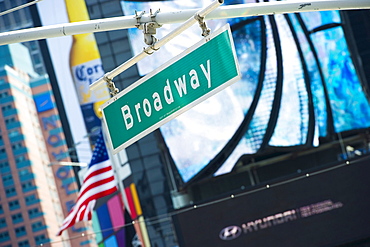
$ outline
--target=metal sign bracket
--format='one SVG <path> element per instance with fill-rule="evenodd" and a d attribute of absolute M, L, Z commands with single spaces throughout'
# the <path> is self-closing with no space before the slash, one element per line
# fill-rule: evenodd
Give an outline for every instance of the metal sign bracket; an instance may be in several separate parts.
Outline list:
<path fill-rule="evenodd" d="M 194 20 L 195 19 L 198 21 L 199 25 L 202 30 L 202 36 L 205 37 L 209 35 L 211 31 L 207 26 L 205 20 L 204 22 L 204 17 L 203 17 L 196 13 L 194 16 Z"/>
<path fill-rule="evenodd" d="M 110 91 L 110 93 L 112 97 L 116 95 L 119 91 L 120 90 L 116 87 L 114 82 L 105 75 L 103 78 L 103 79 L 106 83 L 107 86 Z"/>
<path fill-rule="evenodd" d="M 141 22 L 141 18 L 145 12 L 146 11 L 142 11 L 139 15 L 135 10 L 135 17 L 137 21 L 137 23 L 136 27 L 141 30 L 143 30 L 144 36 L 144 42 L 148 45 L 154 46 L 153 45 L 159 40 L 154 36 L 156 33 L 156 29 L 161 27 L 163 25 L 158 24 L 157 20 L 156 22 L 156 18 L 157 14 L 161 11 L 159 9 L 153 13 L 151 8 L 150 13 L 149 18 L 150 16 L 151 21 L 147 22 Z"/>

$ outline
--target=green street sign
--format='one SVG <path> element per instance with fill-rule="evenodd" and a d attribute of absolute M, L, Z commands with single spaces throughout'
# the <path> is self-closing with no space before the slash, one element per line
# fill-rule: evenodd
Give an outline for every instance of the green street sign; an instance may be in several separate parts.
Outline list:
<path fill-rule="evenodd" d="M 102 107 L 103 117 L 113 153 L 116 153 L 158 128 L 162 125 L 186 111 L 240 79 L 240 73 L 232 37 L 229 25 L 228 24 L 206 37 L 196 44 L 183 52 L 133 84 L 105 103 Z"/>

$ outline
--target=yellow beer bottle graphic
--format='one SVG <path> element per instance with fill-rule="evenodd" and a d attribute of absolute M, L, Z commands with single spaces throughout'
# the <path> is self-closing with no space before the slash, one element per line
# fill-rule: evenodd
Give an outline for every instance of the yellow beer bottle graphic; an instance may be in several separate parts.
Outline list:
<path fill-rule="evenodd" d="M 93 33 L 83 34 L 73 35 L 73 41 L 70 53 L 70 61 L 71 71 L 84 118 L 85 124 L 88 132 L 92 132 L 95 127 L 100 127 L 101 125 L 100 119 L 101 115 L 98 109 L 101 103 L 109 99 L 109 93 L 107 87 L 104 85 L 93 92 L 89 90 L 89 85 L 104 75 L 102 64 L 95 38 Z M 71 22 L 85 21 L 89 20 L 89 16 L 86 5 L 84 0 L 65 0 L 67 10 L 70 23 Z"/>

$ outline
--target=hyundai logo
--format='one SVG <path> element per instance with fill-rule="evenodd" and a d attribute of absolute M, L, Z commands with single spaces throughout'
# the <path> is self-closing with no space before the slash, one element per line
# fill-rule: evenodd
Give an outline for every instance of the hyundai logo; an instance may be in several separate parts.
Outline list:
<path fill-rule="evenodd" d="M 229 226 L 221 230 L 221 232 L 219 234 L 220 239 L 225 240 L 231 240 L 235 239 L 240 236 L 241 232 L 242 234 L 242 229 L 240 227 L 236 226 Z"/>

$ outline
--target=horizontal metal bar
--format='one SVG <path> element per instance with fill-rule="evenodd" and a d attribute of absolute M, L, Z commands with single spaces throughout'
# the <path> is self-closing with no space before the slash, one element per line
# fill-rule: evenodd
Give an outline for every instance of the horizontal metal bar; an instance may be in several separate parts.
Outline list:
<path fill-rule="evenodd" d="M 197 22 L 197 18 L 196 20 L 194 16 L 199 15 L 200 17 L 204 17 L 210 13 L 222 4 L 224 0 L 216 0 L 206 7 L 201 9 L 192 16 L 181 25 L 162 38 L 157 42 L 152 45 L 144 49 L 144 51 L 133 57 L 110 72 L 106 73 L 103 77 L 99 79 L 90 85 L 90 90 L 94 90 L 99 87 L 102 83 L 106 83 L 106 80 L 112 80 L 113 78 L 129 68 L 153 52 L 157 50 L 164 45 L 177 36 Z"/>
<path fill-rule="evenodd" d="M 215 19 L 219 19 L 278 14 L 318 11 L 337 10 L 370 9 L 370 0 L 357 0 L 353 1 L 347 0 L 315 0 L 313 1 L 291 1 L 265 2 L 224 6 L 220 7 L 205 17 L 206 20 Z M 134 14 L 130 16 L 117 17 L 62 24 L 20 30 L 2 33 L 0 35 L 0 45 L 57 37 L 74 35 L 84 33 L 90 33 L 115 30 L 133 28 L 138 24 Z M 190 10 L 182 10 L 171 12 L 161 12 L 156 15 L 156 20 L 158 24 L 182 23 L 192 17 L 200 9 L 194 9 Z M 140 22 L 148 22 L 152 21 L 150 15 L 143 15 Z"/>

